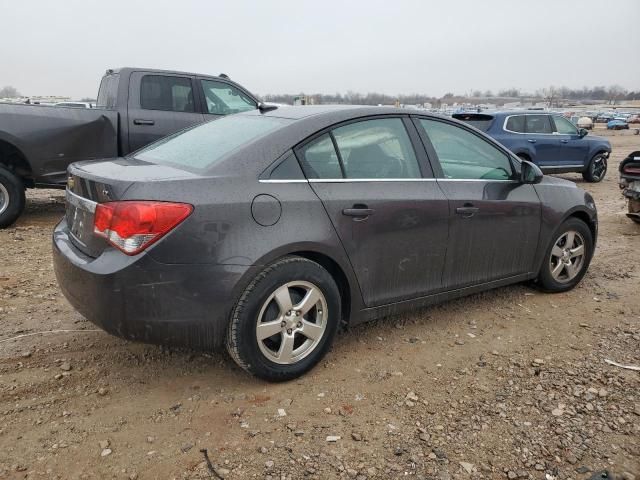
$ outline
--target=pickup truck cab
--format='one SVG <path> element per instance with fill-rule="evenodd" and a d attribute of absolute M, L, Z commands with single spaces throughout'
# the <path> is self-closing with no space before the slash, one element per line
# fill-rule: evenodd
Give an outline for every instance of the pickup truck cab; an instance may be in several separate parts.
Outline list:
<path fill-rule="evenodd" d="M 595 136 L 587 136 L 588 130 L 577 127 L 562 115 L 541 111 L 505 111 L 501 112 L 457 113 L 452 117 L 470 124 L 494 138 L 522 159 L 535 163 L 546 173 L 580 172 L 587 182 L 599 182 L 605 177 L 611 146 L 607 139 Z"/>
<path fill-rule="evenodd" d="M 136 68 L 108 69 L 101 80 L 95 108 L 87 109 L 69 107 L 16 104 L 0 104 L 0 228 L 10 225 L 18 218 L 25 206 L 25 188 L 64 188 L 66 184 L 66 171 L 69 164 L 81 160 L 124 156 L 152 142 L 190 126 L 222 116 L 258 108 L 259 100 L 245 88 L 229 79 L 226 75 L 212 76 L 194 73 Z"/>

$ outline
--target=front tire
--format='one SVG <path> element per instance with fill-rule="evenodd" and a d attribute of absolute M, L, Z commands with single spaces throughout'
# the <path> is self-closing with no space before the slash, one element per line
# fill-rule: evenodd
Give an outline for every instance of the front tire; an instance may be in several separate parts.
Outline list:
<path fill-rule="evenodd" d="M 557 229 L 552 238 L 552 242 L 547 249 L 538 278 L 538 285 L 542 290 L 553 293 L 562 292 L 572 289 L 580 282 L 586 273 L 592 257 L 594 245 L 591 231 L 584 221 L 574 218 L 569 218 Z"/>
<path fill-rule="evenodd" d="M 240 367 L 257 377 L 270 381 L 286 381 L 302 375 L 318 363 L 330 348 L 341 317 L 341 304 L 339 290 L 333 278 L 321 265 L 305 258 L 290 256 L 277 261 L 260 272 L 244 291 L 232 313 L 227 333 L 226 344 L 229 354 Z"/>
<path fill-rule="evenodd" d="M 10 171 L 0 166 L 0 229 L 8 227 L 14 223 L 24 210 L 25 204 L 25 191 L 23 183 L 20 178 Z"/>
<path fill-rule="evenodd" d="M 598 183 L 604 179 L 607 171 L 608 161 L 607 157 L 604 153 L 599 153 L 594 156 L 589 163 L 586 170 L 582 174 L 585 181 L 592 183 Z"/>

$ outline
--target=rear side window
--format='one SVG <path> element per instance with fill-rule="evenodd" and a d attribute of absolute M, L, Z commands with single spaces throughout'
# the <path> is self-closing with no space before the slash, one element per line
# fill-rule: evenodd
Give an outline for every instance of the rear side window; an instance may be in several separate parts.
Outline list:
<path fill-rule="evenodd" d="M 461 127 L 440 121 L 421 119 L 420 123 L 426 132 L 437 154 L 440 165 L 446 178 L 457 179 L 510 180 L 514 172 L 509 159 L 506 154 L 484 139 Z"/>
<path fill-rule="evenodd" d="M 238 89 L 231 85 L 221 82 L 209 80 L 201 80 L 201 84 L 204 92 L 208 113 L 213 114 L 226 115 L 256 109 L 257 106 L 255 101 Z"/>
<path fill-rule="evenodd" d="M 400 118 L 390 118 L 361 121 L 337 128 L 333 132 L 343 165 L 346 178 L 359 179 L 371 179 L 384 178 L 388 179 L 417 178 L 421 177 L 419 165 L 409 137 L 403 123 Z"/>
<path fill-rule="evenodd" d="M 551 134 L 553 130 L 551 126 L 550 117 L 547 115 L 526 115 L 526 133 L 543 134 Z"/>
<path fill-rule="evenodd" d="M 505 129 L 514 132 L 521 133 L 525 133 L 525 115 L 517 115 L 515 116 L 510 116 L 507 120 L 505 125 Z"/>
<path fill-rule="evenodd" d="M 325 134 L 306 145 L 302 150 L 302 163 L 307 178 L 314 179 L 338 179 L 343 178 L 343 174 L 338 156 L 334 147 L 333 142 L 329 134 Z"/>
<path fill-rule="evenodd" d="M 108 108 L 115 108 L 117 103 L 117 95 L 119 80 L 119 74 L 115 73 L 103 76 L 99 89 L 96 105 L 97 107 Z"/>
<path fill-rule="evenodd" d="M 193 91 L 190 78 L 182 77 L 159 75 L 146 75 L 142 77 L 140 91 L 141 109 L 183 112 L 194 112 L 195 108 Z"/>
<path fill-rule="evenodd" d="M 160 140 L 139 151 L 134 158 L 153 163 L 170 165 L 198 172 L 206 170 L 237 149 L 277 129 L 289 124 L 292 120 L 264 116 L 237 115 L 223 117 L 194 127 Z"/>

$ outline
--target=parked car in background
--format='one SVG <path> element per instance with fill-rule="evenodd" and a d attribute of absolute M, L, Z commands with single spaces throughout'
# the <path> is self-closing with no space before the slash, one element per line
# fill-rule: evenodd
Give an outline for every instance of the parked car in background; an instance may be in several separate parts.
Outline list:
<path fill-rule="evenodd" d="M 93 108 L 96 106 L 89 102 L 59 102 L 54 105 L 55 106 L 61 107 L 80 108 Z"/>
<path fill-rule="evenodd" d="M 607 139 L 595 136 L 587 136 L 587 130 L 578 128 L 567 119 L 558 114 L 543 112 L 519 111 L 505 111 L 503 112 L 491 112 L 455 114 L 452 117 L 470 124 L 491 136 L 509 149 L 522 159 L 530 161 L 539 166 L 544 172 L 552 173 L 581 172 L 585 181 L 598 182 L 605 178 L 611 146 Z"/>
<path fill-rule="evenodd" d="M 239 366 L 260 377 L 277 381 L 295 378 L 313 367 L 327 351 L 340 324 L 359 322 L 517 282 L 535 280 L 544 291 L 559 292 L 573 288 L 584 277 L 595 248 L 598 214 L 592 197 L 570 181 L 544 176 L 536 165 L 520 159 L 482 132 L 451 119 L 402 109 L 378 107 L 317 106 L 246 112 L 189 129 L 121 159 L 77 163 L 70 166 L 66 215 L 53 233 L 54 268 L 60 285 L 68 300 L 87 318 L 110 333 L 130 339 L 212 350 L 224 345 Z"/>
<path fill-rule="evenodd" d="M 614 119 L 607 122 L 607 129 L 612 130 L 618 130 L 629 129 L 629 125 L 626 121 L 618 119 Z"/>
<path fill-rule="evenodd" d="M 226 75 L 218 77 L 192 73 L 134 68 L 124 68 L 113 70 L 107 70 L 101 81 L 97 101 L 97 108 L 62 108 L 54 106 L 15 104 L 0 104 L 0 211 L 0 228 L 6 227 L 15 221 L 23 210 L 25 202 L 25 188 L 64 188 L 66 181 L 66 171 L 69 164 L 79 160 L 114 157 L 125 155 L 167 135 L 187 127 L 229 114 L 257 108 L 258 99 L 243 87 L 231 81 Z"/>
<path fill-rule="evenodd" d="M 631 115 L 627 120 L 627 123 L 632 124 L 639 124 L 640 122 L 640 115 L 637 114 L 633 114 L 635 115 Z"/>
<path fill-rule="evenodd" d="M 627 199 L 628 205 L 628 211 L 627 216 L 635 222 L 640 224 L 640 151 L 634 151 L 627 156 L 620 164 L 619 168 L 620 174 L 620 178 L 619 185 L 625 198 Z"/>

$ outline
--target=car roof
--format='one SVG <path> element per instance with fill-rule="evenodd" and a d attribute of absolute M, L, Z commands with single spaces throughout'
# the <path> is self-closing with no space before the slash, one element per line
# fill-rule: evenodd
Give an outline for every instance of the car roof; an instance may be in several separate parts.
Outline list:
<path fill-rule="evenodd" d="M 266 111 L 263 113 L 258 110 L 253 110 L 241 113 L 244 115 L 258 115 L 298 120 L 315 116 L 329 117 L 333 116 L 348 117 L 351 115 L 355 118 L 365 115 L 396 114 L 401 114 L 406 115 L 411 113 L 416 114 L 417 112 L 399 108 L 391 107 L 382 107 L 363 105 L 309 105 L 305 106 L 285 106 L 275 109 Z"/>
<path fill-rule="evenodd" d="M 120 67 L 118 68 L 109 69 L 105 72 L 108 74 L 118 73 L 123 75 L 138 71 L 153 73 L 166 74 L 175 74 L 189 76 L 193 76 L 207 78 L 211 78 L 222 79 L 230 81 L 233 83 L 236 83 L 227 76 L 221 76 L 226 74 L 221 73 L 219 76 L 199 73 L 185 72 L 186 71 L 167 70 L 150 68 L 138 67 Z"/>

